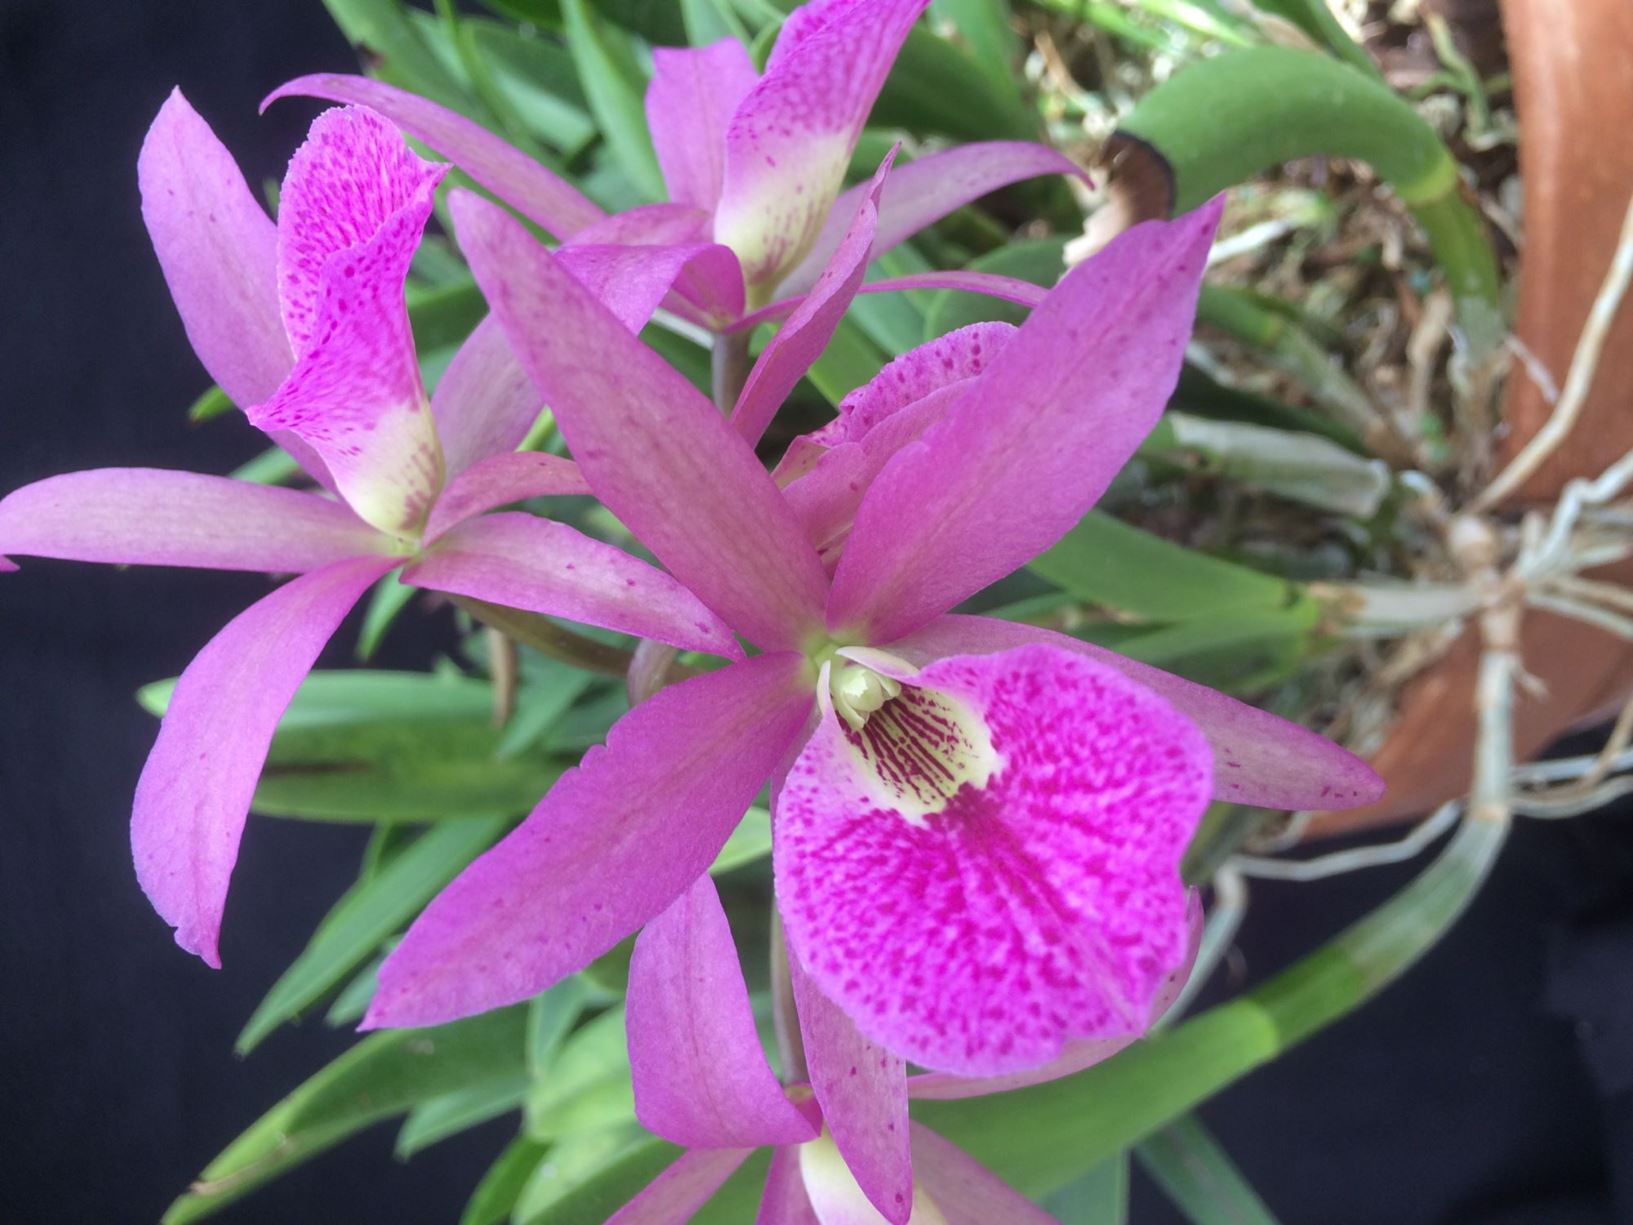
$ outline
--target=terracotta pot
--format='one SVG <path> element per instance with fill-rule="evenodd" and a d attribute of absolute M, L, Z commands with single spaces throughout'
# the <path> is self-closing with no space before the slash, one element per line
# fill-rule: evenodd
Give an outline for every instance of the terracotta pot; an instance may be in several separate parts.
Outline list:
<path fill-rule="evenodd" d="M 1606 273 L 1633 187 L 1633 2 L 1628 0 L 1503 0 L 1501 6 L 1516 99 L 1525 216 L 1515 331 L 1558 382 L 1563 382 L 1583 322 Z M 1359 829 L 1420 814 L 1467 791 L 1473 742 L 1472 695 L 1477 653 L 1472 630 L 1448 654 L 1405 690 L 1393 730 L 1373 760 L 1391 788 L 1378 806 L 1325 816 L 1311 827 L 1316 835 Z M 1545 698 L 1520 697 L 1515 712 L 1516 750 L 1524 758 L 1535 754 L 1572 726 L 1608 711 L 1633 690 L 1633 645 L 1572 620 L 1530 612 L 1524 628 L 1524 662 L 1548 689 Z M 1515 505 L 1551 502 L 1571 477 L 1595 475 L 1633 447 L 1633 303 L 1624 303 L 1609 334 L 1582 417 L 1569 439 L 1520 491 Z M 1504 411 L 1509 431 L 1500 444 L 1500 457 L 1511 457 L 1542 426 L 1551 408 L 1534 383 L 1515 367 L 1506 385 Z M 1602 576 L 1633 583 L 1633 565 Z"/>

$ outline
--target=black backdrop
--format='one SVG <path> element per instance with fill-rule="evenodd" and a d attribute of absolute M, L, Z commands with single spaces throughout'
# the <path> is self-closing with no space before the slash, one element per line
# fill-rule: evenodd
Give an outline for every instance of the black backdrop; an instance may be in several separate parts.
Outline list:
<path fill-rule="evenodd" d="M 229 1051 L 241 1022 L 354 871 L 361 842 L 354 830 L 252 821 L 229 908 L 220 974 L 178 951 L 135 887 L 125 837 L 130 793 L 155 728 L 130 699 L 138 684 L 177 672 L 219 626 L 267 587 L 256 577 L 29 562 L 0 583 L 0 1220 L 37 1222 L 148 1222 L 227 1140 L 347 1040 L 314 1024 L 276 1035 L 244 1062 Z M 1633 843 L 1626 815 L 1518 831 L 1475 910 L 1413 976 L 1362 1012 L 1209 1104 L 1203 1115 L 1285 1222 L 1633 1222 Z M 238 422 L 189 430 L 181 410 L 204 385 L 147 244 L 138 211 L 134 161 L 144 129 L 171 86 L 179 82 L 256 182 L 279 173 L 313 109 L 287 102 L 262 119 L 254 111 L 264 91 L 298 72 L 348 69 L 354 61 L 317 0 L 126 0 L 108 6 L 47 0 L 0 0 L 0 492 L 59 470 L 137 464 L 225 472 L 258 450 L 256 435 Z M 226 1221 L 449 1222 L 508 1128 L 498 1123 L 396 1164 L 386 1128 L 319 1159 L 228 1211 Z M 1262 885 L 1240 941 L 1239 973 L 1257 980 L 1380 900 L 1413 870 L 1389 868 L 1319 886 Z M 448 629 L 428 620 L 392 644 L 387 664 L 417 667 Z M 1151 1187 L 1136 1181 L 1135 1222 L 1176 1220 Z"/>

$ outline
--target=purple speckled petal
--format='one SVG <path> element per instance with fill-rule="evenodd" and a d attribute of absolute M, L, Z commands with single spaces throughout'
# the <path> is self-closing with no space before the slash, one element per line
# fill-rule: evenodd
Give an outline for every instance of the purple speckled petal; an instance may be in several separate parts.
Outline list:
<path fill-rule="evenodd" d="M 759 79 L 744 46 L 729 38 L 701 48 L 653 48 L 653 76 L 646 95 L 645 108 L 657 157 L 671 201 L 712 212 L 720 195 L 724 164 L 727 126 L 742 101 Z"/>
<path fill-rule="evenodd" d="M 433 507 L 426 526 L 425 539 L 428 544 L 457 524 L 483 512 L 535 497 L 589 494 L 589 489 L 574 461 L 550 454 L 534 452 L 508 452 L 491 456 L 464 471 L 445 487 Z"/>
<path fill-rule="evenodd" d="M 1004 323 L 980 323 L 956 330 L 893 360 L 874 378 L 842 399 L 836 419 L 821 429 L 793 441 L 774 475 L 829 571 L 837 565 L 860 503 L 876 476 L 901 448 L 920 439 L 938 421 L 1017 331 Z"/>
<path fill-rule="evenodd" d="M 813 1139 L 821 1128 L 786 1096 L 763 1052 L 733 937 L 712 880 L 705 874 L 644 929 L 635 945 L 629 972 L 627 1030 L 637 1118 L 649 1131 L 680 1145 L 711 1148 L 791 1144 Z"/>
<path fill-rule="evenodd" d="M 714 237 L 737 252 L 749 286 L 772 286 L 808 252 L 831 208 L 861 129 L 908 31 L 930 0 L 814 0 L 791 13 L 781 29 L 764 75 L 743 100 L 727 129 L 723 183 L 716 214 Z"/>
<path fill-rule="evenodd" d="M 156 740 L 137 785 L 130 832 L 138 881 L 160 916 L 175 929 L 176 943 L 219 969 L 218 938 L 228 885 L 251 800 L 276 725 L 324 645 L 363 592 L 397 563 L 393 559 L 363 558 L 339 562 L 290 581 L 235 618 L 207 644 L 180 676 Z"/>
<path fill-rule="evenodd" d="M 863 195 L 840 245 L 809 294 L 801 301 L 762 352 L 743 387 L 732 412 L 732 422 L 750 445 L 756 445 L 789 393 L 824 350 L 858 290 L 868 262 L 875 220 L 878 193 L 897 152 L 893 148 L 885 157 L 871 181 L 871 191 Z"/>
<path fill-rule="evenodd" d="M 1213 748 L 1215 799 L 1279 809 L 1341 809 L 1370 803 L 1383 795 L 1384 782 L 1364 761 L 1310 730 L 1203 686 L 1061 633 L 987 617 L 947 615 L 888 647 L 891 653 L 918 665 L 949 655 L 976 655 L 1009 650 L 1030 643 L 1045 643 L 1082 654 L 1114 668 L 1159 695 L 1200 727 Z"/>
<path fill-rule="evenodd" d="M 783 1147 L 774 1151 L 759 1209 L 753 1225 L 823 1225 L 816 1216 L 806 1191 L 799 1158 L 799 1148 Z"/>
<path fill-rule="evenodd" d="M 1025 142 L 999 141 L 973 143 L 920 157 L 897 168 L 881 196 L 875 254 L 885 252 L 960 207 L 1002 187 L 1032 177 L 1059 174 L 1088 180 L 1083 171 L 1061 153 L 1042 145 Z M 842 193 L 810 252 L 779 286 L 779 294 L 799 294 L 813 283 L 844 234 L 844 220 L 866 187 L 861 184 Z"/>
<path fill-rule="evenodd" d="M 1199 729 L 1154 694 L 1078 653 L 1035 644 L 995 656 L 956 656 L 931 663 L 854 733 L 829 715 L 811 737 L 776 798 L 775 877 L 790 945 L 818 986 L 850 1014 L 868 1037 L 928 1069 L 971 1075 L 997 1075 L 1048 1063 L 1072 1040 L 1144 1032 L 1160 985 L 1188 954 L 1188 900 L 1177 866 L 1210 795 L 1210 754 Z"/>
<path fill-rule="evenodd" d="M 1140 1035 L 1130 1034 L 1111 1038 L 1075 1040 L 1067 1043 L 1059 1057 L 1038 1067 L 994 1077 L 967 1077 L 941 1072 L 919 1073 L 908 1080 L 908 1096 L 916 1100 L 953 1100 L 1004 1092 L 1069 1076 L 1104 1061 L 1139 1039 Z M 1190 975 L 1199 949 L 1204 917 L 1198 893 L 1193 889 L 1189 896 L 1189 946 L 1184 962 L 1168 974 L 1154 996 L 1151 1009 L 1153 1021 L 1165 1015 L 1181 994 Z"/>
<path fill-rule="evenodd" d="M 855 527 L 836 572 L 828 610 L 829 627 L 857 640 L 879 643 L 904 635 L 1044 551 L 1080 520 L 1155 424 L 1177 380 L 1206 256 L 1222 204 L 1217 200 L 1174 222 L 1148 222 L 1128 230 L 1063 280 L 924 440 L 901 450 L 873 482 L 856 515 Z"/>
<path fill-rule="evenodd" d="M 606 1221 L 604 1225 L 684 1225 L 711 1198 L 752 1152 L 752 1148 L 733 1149 L 696 1149 L 683 1154 Z"/>
<path fill-rule="evenodd" d="M 801 655 L 765 655 L 664 688 L 614 723 L 605 746 L 588 750 L 579 766 L 565 773 L 522 825 L 472 864 L 427 907 L 383 966 L 365 1026 L 419 1026 L 447 1021 L 527 998 L 582 967 L 657 915 L 706 871 L 737 822 L 806 723 L 812 701 Z"/>
<path fill-rule="evenodd" d="M 911 1129 L 913 1163 L 923 1193 L 938 1209 L 947 1225 L 993 1225 L 996 1221 L 1009 1225 L 1059 1225 L 1057 1219 L 1032 1203 L 965 1152 L 916 1122 Z"/>
<path fill-rule="evenodd" d="M 313 494 L 194 473 L 151 469 L 97 469 L 49 478 L 21 488 L 0 501 L 0 553 L 122 564 L 168 565 L 278 573 L 311 571 L 350 557 L 387 554 L 395 543 L 360 520 L 345 506 Z"/>
<path fill-rule="evenodd" d="M 827 1130 L 864 1195 L 894 1225 L 906 1222 L 912 1206 L 913 1177 L 909 1147 L 905 1062 L 901 1057 L 869 1040 L 809 976 L 799 957 L 790 950 L 789 968 L 809 1078 Z M 852 1194 L 846 1179 L 836 1179 L 837 1187 L 822 1188 L 812 1183 L 808 1168 L 807 1186 L 818 1216 L 827 1225 L 831 1215 L 823 1201 L 834 1198 L 823 1193 L 833 1189 L 841 1200 Z"/>
<path fill-rule="evenodd" d="M 265 429 L 289 430 L 323 457 L 343 496 L 362 518 L 388 532 L 410 532 L 421 524 L 443 476 L 442 460 L 428 401 L 423 388 L 403 296 L 406 271 L 431 210 L 434 191 L 446 169 L 420 160 L 382 116 L 357 108 L 340 108 L 321 114 L 291 162 L 281 197 L 278 258 L 280 305 L 297 363 L 274 397 L 247 410 L 252 422 Z"/>
<path fill-rule="evenodd" d="M 561 617 L 681 647 L 741 659 L 743 653 L 728 628 L 688 590 L 652 565 L 564 524 L 524 513 L 500 512 L 468 520 L 445 533 L 405 568 L 401 581 L 411 585 L 475 598 L 509 607 Z"/>
<path fill-rule="evenodd" d="M 788 506 L 744 440 L 691 384 L 636 338 L 516 222 L 488 203 L 461 193 L 454 197 L 455 222 L 474 273 L 524 365 L 551 406 L 574 457 L 597 496 L 670 571 L 745 637 L 768 650 L 800 645 L 819 628 L 826 579 Z"/>
<path fill-rule="evenodd" d="M 496 321 L 490 315 L 482 320 L 457 350 L 433 393 L 431 409 L 443 455 L 447 482 L 453 483 L 465 470 L 486 459 L 514 451 L 536 421 L 543 404 Z"/>
<path fill-rule="evenodd" d="M 370 107 L 388 118 L 405 132 L 450 159 L 477 182 L 556 237 L 563 240 L 600 220 L 605 214 L 574 187 L 491 132 L 440 105 L 380 81 L 346 74 L 314 74 L 293 79 L 267 96 L 261 109 L 282 97 L 305 96 Z"/>

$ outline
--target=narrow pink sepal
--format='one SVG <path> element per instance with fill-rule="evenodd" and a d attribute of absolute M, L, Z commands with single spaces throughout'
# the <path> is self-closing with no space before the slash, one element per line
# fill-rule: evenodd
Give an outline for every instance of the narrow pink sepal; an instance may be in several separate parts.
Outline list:
<path fill-rule="evenodd" d="M 138 161 L 143 218 L 191 344 L 210 375 L 238 406 L 257 403 L 274 393 L 295 361 L 279 314 L 276 266 L 276 228 L 247 186 L 233 158 L 177 88 L 171 92 L 148 131 Z"/>
<path fill-rule="evenodd" d="M 364 591 L 396 564 L 393 559 L 359 558 L 336 563 L 290 581 L 236 617 L 206 645 L 181 675 L 137 785 L 131 827 L 132 848 L 138 880 L 159 915 L 174 928 L 177 944 L 219 969 L 218 939 L 229 879 L 256 784 L 277 723 L 325 644 Z"/>
<path fill-rule="evenodd" d="M 744 286 L 740 264 L 729 248 L 709 242 L 713 220 L 707 212 L 689 206 L 660 203 L 640 206 L 608 217 L 583 231 L 558 251 L 558 256 L 572 261 L 571 252 L 581 247 L 627 247 L 689 249 L 672 278 L 675 294 L 667 304 L 670 309 L 705 328 L 720 329 L 740 318 L 744 309 Z M 614 311 L 629 320 L 586 276 L 578 278 L 592 288 Z"/>
<path fill-rule="evenodd" d="M 815 284 L 760 354 L 732 410 L 732 423 L 751 446 L 757 444 L 789 393 L 823 352 L 857 292 L 868 262 L 876 219 L 878 194 L 897 152 L 894 147 L 884 158 L 871 181 L 870 190 L 862 196 L 843 239 Z"/>
<path fill-rule="evenodd" d="M 554 412 L 575 459 L 596 495 L 670 571 L 736 630 L 766 650 L 795 646 L 819 627 L 826 582 L 820 563 L 769 476 L 736 431 L 691 384 L 636 338 L 516 222 L 490 204 L 462 192 L 453 201 L 456 225 L 474 273 L 517 353 Z"/>
<path fill-rule="evenodd" d="M 589 488 L 574 462 L 565 458 L 541 452 L 508 452 L 494 455 L 471 466 L 448 483 L 434 504 L 425 529 L 425 542 L 429 544 L 460 522 L 487 511 L 535 497 L 590 494 Z"/>
<path fill-rule="evenodd" d="M 875 253 L 880 255 L 953 211 L 1007 185 L 1033 177 L 1060 174 L 1088 181 L 1088 177 L 1076 164 L 1053 148 L 1028 142 L 996 141 L 962 145 L 905 162 L 894 172 L 880 199 Z M 861 184 L 842 193 L 810 252 L 779 286 L 779 293 L 796 295 L 812 285 L 843 235 L 844 221 L 865 189 Z"/>
<path fill-rule="evenodd" d="M 605 746 L 588 750 L 579 766 L 565 773 L 524 823 L 460 874 L 424 911 L 383 966 L 364 1028 L 428 1025 L 452 1020 L 529 997 L 576 971 L 661 912 L 703 873 L 805 722 L 812 702 L 800 655 L 766 655 L 667 687 L 614 723 Z"/>
<path fill-rule="evenodd" d="M 744 46 L 730 37 L 702 48 L 653 48 L 653 76 L 645 97 L 645 109 L 660 169 L 672 201 L 712 212 L 720 195 L 724 164 L 727 125 L 741 102 L 759 78 Z"/>
<path fill-rule="evenodd" d="M 1080 520 L 1154 425 L 1176 383 L 1206 257 L 1222 206 L 1218 199 L 1174 222 L 1146 222 L 1127 231 L 1064 279 L 923 442 L 900 451 L 874 482 L 858 511 L 854 530 L 835 575 L 828 610 L 829 627 L 879 644 L 904 635 L 1044 551 Z"/>
<path fill-rule="evenodd" d="M 950 800 L 934 788 L 934 775 L 904 748 L 882 757 L 890 773 L 870 769 L 854 745 L 866 742 L 829 714 L 813 734 L 775 799 L 774 872 L 788 940 L 813 980 L 873 1040 L 927 1069 L 991 1077 L 1048 1063 L 1072 1040 L 1144 1032 L 1164 978 L 1185 961 L 1189 945 L 1188 900 L 1177 866 L 1210 795 L 1210 754 L 1200 730 L 1156 695 L 1082 654 L 1034 644 L 998 655 L 948 657 L 932 662 L 904 686 L 902 720 L 927 761 L 962 741 L 956 756 L 989 763 L 981 774 L 964 777 Z M 976 730 L 952 724 L 947 700 L 966 711 Z"/>
<path fill-rule="evenodd" d="M 514 451 L 527 435 L 543 407 L 543 400 L 517 359 L 498 322 L 489 316 L 480 321 L 455 353 L 432 394 L 431 411 L 444 459 L 445 480 L 452 485 L 467 469 L 487 459 Z"/>
<path fill-rule="evenodd" d="M 442 458 L 423 385 L 402 292 L 409 265 L 431 211 L 435 189 L 447 168 L 421 161 L 383 117 L 361 108 L 337 108 L 320 115 L 289 165 L 280 202 L 278 265 L 281 310 L 297 362 L 272 398 L 246 409 L 251 422 L 264 429 L 290 431 L 312 447 L 323 459 L 346 500 L 360 516 L 385 531 L 404 532 L 420 526 L 443 476 Z"/>
<path fill-rule="evenodd" d="M 1370 803 L 1384 795 L 1385 782 L 1365 761 L 1314 732 L 1207 687 L 1062 633 L 992 618 L 952 614 L 940 618 L 910 636 L 890 644 L 890 652 L 917 664 L 947 655 L 991 653 L 1038 641 L 1080 653 L 1111 667 L 1160 696 L 1200 727 L 1213 748 L 1215 799 L 1276 809 L 1341 809 Z"/>
<path fill-rule="evenodd" d="M 640 205 L 612 214 L 577 232 L 565 246 L 582 245 L 680 245 L 709 241 L 713 220 L 707 211 L 685 204 L 658 202 Z"/>
<path fill-rule="evenodd" d="M 726 247 L 712 243 L 631 246 L 576 243 L 560 248 L 554 257 L 634 334 L 639 332 L 672 288 L 687 291 L 686 296 L 704 315 L 724 321 L 734 318 L 742 311 L 742 279 L 735 255 Z"/>
<path fill-rule="evenodd" d="M 792 1144 L 816 1138 L 821 1126 L 789 1100 L 764 1055 L 732 934 L 712 880 L 705 874 L 645 928 L 637 939 L 630 965 L 626 1020 L 637 1120 L 656 1135 L 682 1146 L 712 1148 Z"/>
<path fill-rule="evenodd" d="M 831 570 L 838 562 L 860 504 L 877 475 L 902 448 L 924 437 L 1017 332 L 1010 324 L 989 322 L 958 329 L 890 361 L 877 376 L 842 399 L 836 419 L 820 430 L 793 440 L 774 474 L 825 566 Z"/>
<path fill-rule="evenodd" d="M 1059 1057 L 1038 1067 L 993 1077 L 967 1077 L 941 1072 L 924 1073 L 908 1078 L 908 1096 L 915 1100 L 955 1100 L 1004 1092 L 1069 1076 L 1102 1062 L 1139 1040 L 1141 1035 L 1130 1034 L 1105 1039 L 1080 1039 L 1067 1043 Z M 1204 917 L 1198 893 L 1193 889 L 1189 895 L 1189 946 L 1185 961 L 1166 976 L 1153 998 L 1151 1012 L 1153 1022 L 1165 1016 L 1179 997 L 1189 979 L 1199 949 Z"/>
<path fill-rule="evenodd" d="M 1059 1221 L 1009 1185 L 955 1145 L 918 1123 L 911 1125 L 912 1160 L 924 1195 L 939 1209 L 946 1225 L 1060 1225 Z"/>
<path fill-rule="evenodd" d="M 742 650 L 725 624 L 681 584 L 646 562 L 562 523 L 524 513 L 501 512 L 470 519 L 450 529 L 405 568 L 401 581 L 414 586 L 467 596 L 517 609 L 561 617 L 691 650 L 742 659 Z"/>
<path fill-rule="evenodd" d="M 693 1149 L 684 1153 L 606 1221 L 604 1225 L 686 1225 L 752 1153 L 752 1148 L 724 1149 Z"/>
<path fill-rule="evenodd" d="M 753 1225 L 824 1225 L 817 1218 L 806 1192 L 798 1148 L 784 1147 L 774 1151 L 760 1205 Z"/>
<path fill-rule="evenodd" d="M 1005 276 L 974 271 L 953 270 L 944 272 L 929 272 L 882 279 L 863 283 L 857 287 L 856 294 L 892 293 L 907 290 L 950 290 L 973 293 L 1033 309 L 1047 296 L 1047 289 L 1033 283 Z M 802 295 L 781 299 L 736 320 L 725 330 L 733 332 L 751 329 L 763 323 L 775 322 L 792 314 L 807 299 Z"/>
<path fill-rule="evenodd" d="M 296 78 L 269 94 L 262 102 L 262 110 L 281 97 L 305 96 L 371 107 L 407 133 L 453 161 L 474 180 L 561 240 L 600 220 L 605 214 L 570 184 L 540 165 L 537 161 L 480 126 L 435 103 L 380 81 L 345 74 L 314 74 Z"/>
<path fill-rule="evenodd" d="M 0 501 L 0 552 L 92 562 L 161 565 L 283 573 L 308 572 L 350 557 L 383 555 L 393 550 L 394 542 L 362 521 L 345 506 L 313 494 L 196 473 L 151 469 L 99 469 L 54 476 L 21 488 Z"/>
<path fill-rule="evenodd" d="M 781 28 L 764 76 L 743 99 L 727 128 L 725 162 L 714 237 L 737 252 L 748 285 L 773 285 L 808 252 L 832 206 L 862 128 L 904 39 L 930 0 L 816 0 L 793 11 Z"/>
<path fill-rule="evenodd" d="M 893 1225 L 904 1225 L 912 1211 L 913 1174 L 909 1143 L 906 1063 L 901 1057 L 864 1036 L 850 1018 L 820 989 L 791 945 L 788 960 L 800 1030 L 810 1081 L 828 1131 L 856 1182 L 871 1203 Z M 876 886 L 883 891 L 890 883 L 881 879 Z M 827 1219 L 818 1203 L 817 1216 Z"/>

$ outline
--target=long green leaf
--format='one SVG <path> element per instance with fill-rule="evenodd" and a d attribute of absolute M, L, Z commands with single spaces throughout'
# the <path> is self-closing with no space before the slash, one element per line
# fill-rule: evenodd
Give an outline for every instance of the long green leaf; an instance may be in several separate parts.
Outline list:
<path fill-rule="evenodd" d="M 1003 96 L 1018 105 L 1021 101 L 1017 64 L 1021 45 L 1010 25 L 1011 14 L 1008 0 L 934 0 L 930 10 L 933 17 L 950 23 L 970 60 L 980 69 L 990 85 Z"/>
<path fill-rule="evenodd" d="M 508 821 L 502 816 L 444 823 L 429 829 L 376 873 L 356 884 L 339 900 L 314 933 L 306 948 L 280 977 L 247 1022 L 234 1047 L 240 1055 L 246 1054 L 279 1025 L 299 1015 L 351 973 L 389 936 L 414 916 L 461 868 L 495 840 Z"/>
<path fill-rule="evenodd" d="M 1277 1225 L 1275 1217 L 1205 1127 L 1191 1114 L 1174 1121 L 1139 1144 L 1134 1151 L 1142 1166 L 1194 1225 Z"/>
<path fill-rule="evenodd" d="M 1258 9 L 1285 19 L 1301 29 L 1313 40 L 1350 65 L 1375 78 L 1382 76 L 1376 64 L 1365 50 L 1353 40 L 1333 13 L 1327 0 L 1250 0 Z"/>
<path fill-rule="evenodd" d="M 530 1083 L 530 1076 L 525 1071 L 509 1078 L 482 1082 L 433 1098 L 414 1107 L 399 1130 L 394 1152 L 401 1159 L 407 1159 L 442 1140 L 518 1109 L 525 1099 Z"/>
<path fill-rule="evenodd" d="M 1319 154 L 1356 158 L 1373 166 L 1422 225 L 1456 303 L 1459 321 L 1476 353 L 1488 352 L 1503 335 L 1499 271 L 1482 217 L 1462 199 L 1459 167 L 1432 127 L 1388 87 L 1323 55 L 1277 47 L 1254 47 L 1192 62 L 1143 97 L 1123 126 L 1161 150 L 1176 172 L 1177 208 L 1192 208 L 1217 192 L 1292 159 Z"/>
<path fill-rule="evenodd" d="M 645 120 L 644 105 L 645 81 L 628 36 L 593 13 L 586 0 L 562 0 L 566 41 L 578 70 L 579 80 L 591 110 L 621 169 L 649 200 L 664 199 L 664 186 Z"/>
<path fill-rule="evenodd" d="M 335 22 L 363 59 L 383 78 L 470 116 L 476 109 L 473 101 L 435 55 L 414 26 L 405 5 L 398 0 L 322 0 Z"/>
<path fill-rule="evenodd" d="M 459 1225 L 498 1225 L 510 1215 L 524 1186 L 543 1160 L 549 1147 L 521 1135 L 511 1142 L 482 1177 L 460 1217 Z"/>
<path fill-rule="evenodd" d="M 315 671 L 304 680 L 279 723 L 279 732 L 342 726 L 379 719 L 457 719 L 483 716 L 491 710 L 492 694 L 486 683 L 452 673 L 424 673 L 369 670 Z M 146 685 L 136 693 L 139 704 L 152 715 L 163 716 L 174 689 L 174 678 Z"/>
<path fill-rule="evenodd" d="M 374 1123 L 406 1111 L 424 1101 L 477 1084 L 513 1077 L 522 1068 L 524 1009 L 511 1007 L 432 1029 L 390 1031 L 372 1035 L 312 1077 L 249 1128 L 208 1165 L 192 1188 L 173 1203 L 164 1218 L 165 1225 L 180 1225 L 202 1219 L 319 1152 Z"/>

